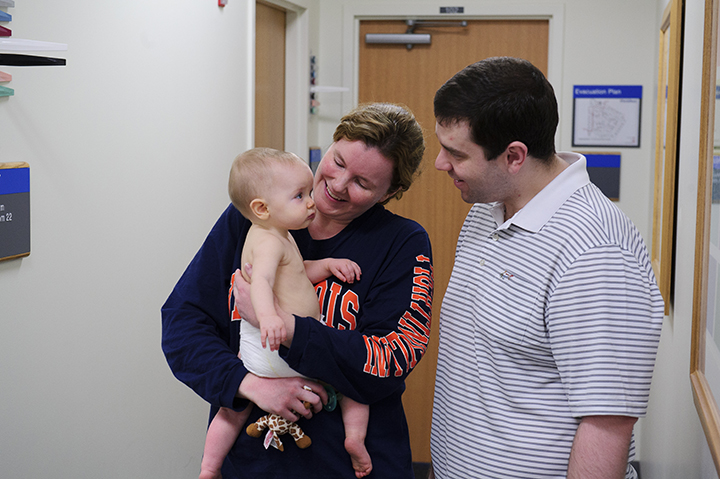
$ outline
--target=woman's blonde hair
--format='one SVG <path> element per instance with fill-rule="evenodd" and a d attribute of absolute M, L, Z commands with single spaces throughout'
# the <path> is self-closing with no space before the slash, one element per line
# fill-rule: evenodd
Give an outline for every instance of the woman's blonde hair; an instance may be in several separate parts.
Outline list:
<path fill-rule="evenodd" d="M 419 167 L 422 161 L 425 149 L 425 145 L 422 128 L 413 115 L 409 110 L 400 105 L 388 103 L 372 103 L 358 106 L 343 117 L 336 129 L 332 139 L 336 142 L 342 139 L 350 141 L 362 141 L 366 146 L 377 148 L 382 155 L 393 163 L 393 174 L 388 192 L 395 192 L 393 196 L 384 201 L 383 204 L 393 198 L 400 199 L 403 193 L 408 190 L 412 183 L 419 173 Z"/>

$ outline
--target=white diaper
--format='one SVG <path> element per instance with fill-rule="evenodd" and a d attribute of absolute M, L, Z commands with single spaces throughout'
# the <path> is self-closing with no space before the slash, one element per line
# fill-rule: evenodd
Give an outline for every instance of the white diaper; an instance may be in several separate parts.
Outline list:
<path fill-rule="evenodd" d="M 288 366 L 288 364 L 279 356 L 278 351 L 270 351 L 270 347 L 263 348 L 261 342 L 261 334 L 260 329 L 256 328 L 246 321 L 242 319 L 240 330 L 240 356 L 246 368 L 255 375 L 262 377 L 276 378 L 283 377 L 302 377 L 302 375 Z"/>

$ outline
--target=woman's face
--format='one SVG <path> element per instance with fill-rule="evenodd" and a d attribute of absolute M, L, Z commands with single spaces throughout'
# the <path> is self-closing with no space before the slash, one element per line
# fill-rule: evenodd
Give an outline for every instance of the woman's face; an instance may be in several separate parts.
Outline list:
<path fill-rule="evenodd" d="M 321 161 L 315 175 L 313 197 L 319 214 L 335 221 L 346 224 L 356 218 L 376 204 L 389 198 L 395 192 L 389 192 L 393 170 L 393 163 L 382 155 L 376 148 L 367 146 L 361 141 L 350 141 L 342 139 L 331 145 Z"/>

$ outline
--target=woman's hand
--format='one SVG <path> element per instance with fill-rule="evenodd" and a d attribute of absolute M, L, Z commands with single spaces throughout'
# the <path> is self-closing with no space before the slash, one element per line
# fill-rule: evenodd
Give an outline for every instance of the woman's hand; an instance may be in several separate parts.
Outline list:
<path fill-rule="evenodd" d="M 246 281 L 239 268 L 234 272 L 233 292 L 235 307 L 242 318 L 257 328 L 259 328 L 259 324 L 255 315 L 250 296 L 250 283 Z M 251 272 L 251 265 L 246 265 L 245 270 Z"/>
<path fill-rule="evenodd" d="M 328 399 L 327 394 L 323 386 L 316 382 L 299 377 L 287 378 L 262 378 L 248 372 L 238 388 L 238 396 L 250 400 L 263 410 L 270 413 L 279 415 L 288 420 L 294 422 L 302 416 L 308 419 L 315 413 L 319 412 Z M 310 402 L 310 409 L 306 408 L 302 402 Z"/>

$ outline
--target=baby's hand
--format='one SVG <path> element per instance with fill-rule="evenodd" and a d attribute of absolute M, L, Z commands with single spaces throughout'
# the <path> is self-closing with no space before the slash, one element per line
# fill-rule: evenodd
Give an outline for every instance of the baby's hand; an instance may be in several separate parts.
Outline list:
<path fill-rule="evenodd" d="M 333 258 L 329 260 L 328 268 L 333 275 L 345 282 L 352 283 L 356 280 L 359 280 L 361 276 L 361 270 L 358 264 L 348 259 L 339 259 Z"/>
<path fill-rule="evenodd" d="M 271 351 L 275 351 L 279 349 L 280 344 L 284 342 L 287 338 L 287 334 L 284 322 L 279 316 L 266 316 L 262 318 L 257 318 L 260 320 L 261 342 L 264 349 L 267 343 Z"/>

